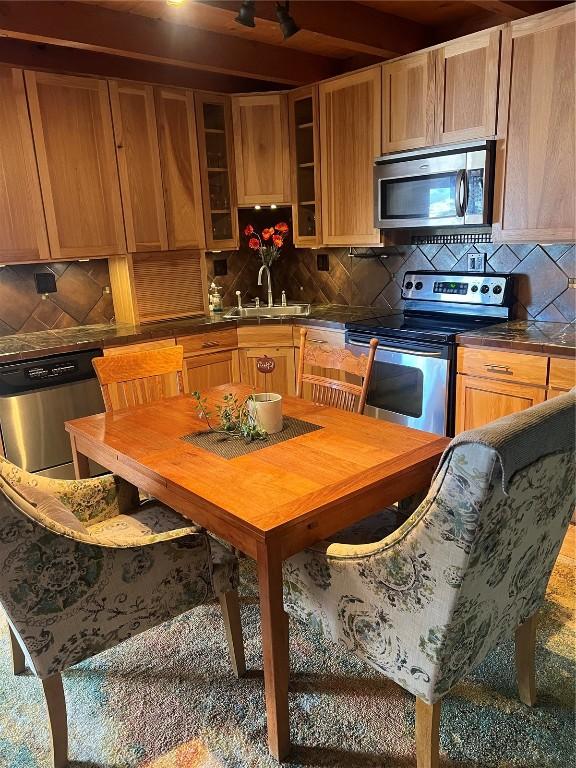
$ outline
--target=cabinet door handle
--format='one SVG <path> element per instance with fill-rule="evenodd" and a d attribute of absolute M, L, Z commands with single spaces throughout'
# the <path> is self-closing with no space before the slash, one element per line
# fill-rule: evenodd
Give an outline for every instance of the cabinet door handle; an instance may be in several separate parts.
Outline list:
<path fill-rule="evenodd" d="M 509 375 L 513 375 L 513 371 L 508 365 L 486 364 L 485 363 L 485 367 L 488 371 L 498 373 Z"/>

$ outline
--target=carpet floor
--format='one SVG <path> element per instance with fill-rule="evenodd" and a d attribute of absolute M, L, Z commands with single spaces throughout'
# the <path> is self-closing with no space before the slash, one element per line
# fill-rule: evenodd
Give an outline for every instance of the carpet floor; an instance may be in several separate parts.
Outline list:
<path fill-rule="evenodd" d="M 63 673 L 69 716 L 71 768 L 274 768 L 278 765 L 267 754 L 258 608 L 253 565 L 243 560 L 243 593 L 242 612 L 249 676 L 239 681 L 233 678 L 228 661 L 219 607 L 213 603 L 143 634 Z M 533 710 L 519 703 L 515 684 L 513 644 L 500 647 L 443 701 L 441 727 L 441 768 L 572 768 L 576 763 L 574 740 L 574 679 L 576 652 L 574 616 L 574 573 L 569 564 L 556 564 L 538 631 L 537 666 L 538 704 Z M 291 663 L 290 708 L 294 748 L 289 768 L 314 768 L 322 766 L 404 768 L 415 766 L 414 698 L 308 628 L 291 621 Z M 0 767 L 5 768 L 42 768 L 49 765 L 48 733 L 39 681 L 29 674 L 16 678 L 11 673 L 6 622 L 0 613 Z"/>

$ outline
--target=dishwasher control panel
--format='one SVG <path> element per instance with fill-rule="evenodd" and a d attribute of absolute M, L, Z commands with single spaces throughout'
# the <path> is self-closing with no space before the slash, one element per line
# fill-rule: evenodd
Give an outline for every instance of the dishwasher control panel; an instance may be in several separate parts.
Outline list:
<path fill-rule="evenodd" d="M 57 363 L 50 365 L 35 365 L 24 369 L 24 376 L 32 380 L 52 378 L 52 379 L 71 375 L 75 373 L 78 369 L 78 363 L 75 361 Z"/>
<path fill-rule="evenodd" d="M 55 355 L 31 360 L 0 364 L 0 397 L 18 395 L 50 387 L 55 387 L 96 378 L 92 362 L 93 358 L 102 355 L 101 349 L 95 350 L 85 350 L 62 355 Z"/>

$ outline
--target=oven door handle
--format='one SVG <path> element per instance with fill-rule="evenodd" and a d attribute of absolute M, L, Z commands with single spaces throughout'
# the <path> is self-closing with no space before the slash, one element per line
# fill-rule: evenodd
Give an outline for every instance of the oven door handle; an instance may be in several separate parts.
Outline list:
<path fill-rule="evenodd" d="M 376 357 L 380 351 L 386 351 L 404 355 L 406 354 L 421 357 L 441 357 L 442 355 L 441 351 L 435 352 L 427 352 L 418 350 L 403 348 L 397 348 L 379 345 L 376 349 Z M 348 345 L 350 346 L 366 348 L 370 348 L 370 344 L 353 341 L 350 341 Z"/>

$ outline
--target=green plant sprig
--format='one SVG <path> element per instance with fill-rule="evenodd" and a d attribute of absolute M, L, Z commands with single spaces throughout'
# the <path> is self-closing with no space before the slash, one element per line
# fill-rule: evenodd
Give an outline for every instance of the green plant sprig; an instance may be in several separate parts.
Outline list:
<path fill-rule="evenodd" d="M 267 438 L 267 433 L 258 426 L 255 418 L 248 408 L 248 402 L 253 399 L 251 395 L 240 403 L 236 395 L 229 393 L 223 397 L 224 404 L 216 406 L 216 411 L 219 422 L 219 426 L 214 426 L 210 419 L 214 418 L 207 405 L 207 399 L 202 397 L 200 392 L 194 391 L 191 396 L 196 400 L 199 417 L 205 421 L 210 431 L 216 433 L 221 433 L 242 438 L 248 443 L 257 440 L 263 440 Z"/>

